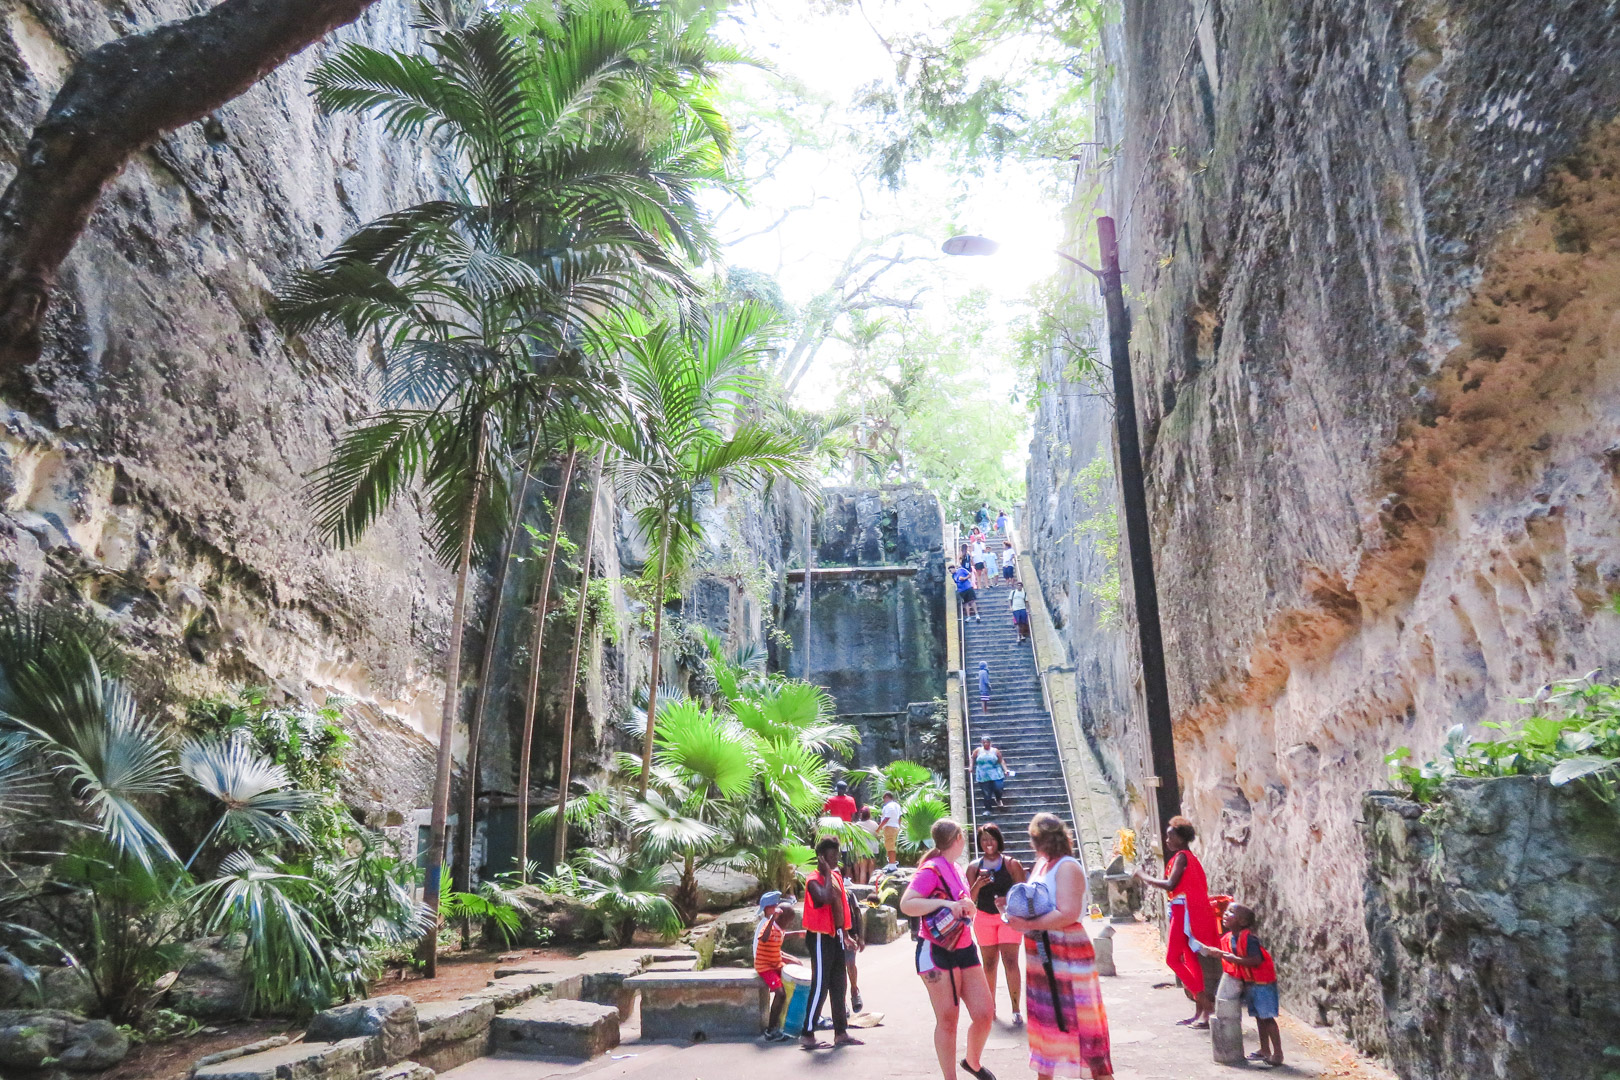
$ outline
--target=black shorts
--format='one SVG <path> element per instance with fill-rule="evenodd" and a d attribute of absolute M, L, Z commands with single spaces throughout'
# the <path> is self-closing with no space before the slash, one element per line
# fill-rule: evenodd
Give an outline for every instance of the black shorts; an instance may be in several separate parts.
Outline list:
<path fill-rule="evenodd" d="M 1002 575 L 1005 579 L 1012 580 L 1015 575 L 1015 567 L 1012 565 L 1005 565 L 1002 569 Z"/>
<path fill-rule="evenodd" d="M 958 591 L 958 600 L 962 603 L 971 603 L 976 601 L 976 590 L 972 588 Z"/>
<path fill-rule="evenodd" d="M 966 969 L 980 966 L 981 960 L 977 949 L 972 943 L 960 948 L 948 949 L 933 943 L 919 936 L 916 949 L 916 969 L 920 975 L 932 970 Z"/>
<path fill-rule="evenodd" d="M 982 571 L 986 568 L 986 564 L 981 561 L 977 561 L 973 564 L 975 569 Z"/>

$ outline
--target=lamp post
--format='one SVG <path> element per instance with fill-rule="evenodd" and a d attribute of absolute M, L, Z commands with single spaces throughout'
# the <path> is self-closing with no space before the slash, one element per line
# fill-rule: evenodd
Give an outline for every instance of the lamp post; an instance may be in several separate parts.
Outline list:
<path fill-rule="evenodd" d="M 1055 253 L 1098 277 L 1103 295 L 1109 333 L 1109 351 L 1114 394 L 1114 418 L 1119 456 L 1120 484 L 1136 613 L 1150 753 L 1160 828 L 1181 809 L 1159 612 L 1129 352 L 1129 318 L 1123 297 L 1114 219 L 1102 216 L 1097 222 L 1102 267 L 1101 271 L 1060 250 Z M 949 238 L 942 246 L 946 254 L 978 256 L 994 255 L 1000 245 L 982 236 L 960 235 Z"/>

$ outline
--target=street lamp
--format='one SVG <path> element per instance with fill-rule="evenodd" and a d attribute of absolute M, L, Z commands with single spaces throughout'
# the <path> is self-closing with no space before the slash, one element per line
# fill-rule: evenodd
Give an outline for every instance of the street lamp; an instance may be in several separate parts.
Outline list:
<path fill-rule="evenodd" d="M 1181 812 L 1159 611 L 1129 354 L 1130 326 L 1122 292 L 1115 224 L 1111 217 L 1100 217 L 1097 224 L 1102 266 L 1101 271 L 1060 250 L 1055 253 L 1098 277 L 1103 293 L 1109 331 L 1109 350 L 1114 393 L 1114 418 L 1119 451 L 1121 492 L 1137 621 L 1150 753 L 1155 776 L 1147 781 L 1156 787 L 1156 804 L 1160 826 Z M 942 246 L 949 255 L 991 255 L 1000 245 L 984 237 L 964 234 L 951 237 Z"/>

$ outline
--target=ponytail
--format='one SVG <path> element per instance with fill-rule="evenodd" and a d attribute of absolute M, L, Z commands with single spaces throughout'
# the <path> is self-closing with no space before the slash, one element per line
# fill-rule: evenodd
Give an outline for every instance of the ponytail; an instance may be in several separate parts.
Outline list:
<path fill-rule="evenodd" d="M 931 839 L 933 846 L 919 859 L 919 866 L 930 859 L 943 857 L 943 851 L 953 845 L 963 834 L 961 826 L 952 819 L 943 818 L 936 821 L 931 828 Z"/>

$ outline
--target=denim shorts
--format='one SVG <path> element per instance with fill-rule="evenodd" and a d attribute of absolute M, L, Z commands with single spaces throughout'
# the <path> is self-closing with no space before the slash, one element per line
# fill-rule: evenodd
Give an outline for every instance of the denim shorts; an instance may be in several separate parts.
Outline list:
<path fill-rule="evenodd" d="M 1279 995 L 1276 983 L 1260 984 L 1245 981 L 1242 1000 L 1248 1007 L 1251 1016 L 1257 1019 L 1275 1019 L 1279 1013 Z"/>

